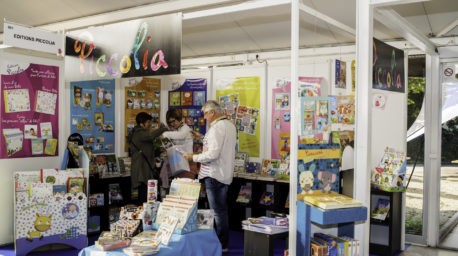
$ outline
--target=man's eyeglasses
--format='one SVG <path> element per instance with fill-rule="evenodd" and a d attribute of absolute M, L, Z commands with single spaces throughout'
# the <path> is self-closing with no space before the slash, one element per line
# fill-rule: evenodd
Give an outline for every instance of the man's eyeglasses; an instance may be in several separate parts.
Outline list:
<path fill-rule="evenodd" d="M 171 120 L 169 120 L 168 119 L 167 124 L 170 125 L 176 122 L 178 120 L 173 120 L 175 119 Z"/>

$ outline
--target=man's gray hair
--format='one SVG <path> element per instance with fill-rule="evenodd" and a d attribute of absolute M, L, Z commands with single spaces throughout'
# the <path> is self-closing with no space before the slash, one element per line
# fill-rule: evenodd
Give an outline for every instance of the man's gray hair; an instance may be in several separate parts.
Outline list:
<path fill-rule="evenodd" d="M 209 100 L 203 105 L 202 110 L 204 112 L 208 112 L 206 111 L 214 110 L 216 114 L 220 114 L 222 115 L 224 113 L 220 105 L 214 100 Z"/>

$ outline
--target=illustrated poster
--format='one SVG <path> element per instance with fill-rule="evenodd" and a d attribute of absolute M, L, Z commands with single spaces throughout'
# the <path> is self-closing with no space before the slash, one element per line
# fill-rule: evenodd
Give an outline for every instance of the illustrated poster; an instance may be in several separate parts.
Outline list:
<path fill-rule="evenodd" d="M 101 80 L 79 81 L 70 83 L 71 96 L 70 105 L 70 134 L 77 133 L 82 135 L 84 144 L 90 145 L 93 153 L 113 153 L 115 146 L 115 94 L 115 79 Z"/>
<path fill-rule="evenodd" d="M 169 109 L 174 108 L 180 109 L 182 113 L 184 121 L 189 127 L 195 131 L 205 134 L 206 130 L 206 122 L 203 116 L 203 112 L 200 110 L 205 103 L 207 98 L 207 79 L 186 79 L 184 83 L 178 88 L 172 91 L 169 91 Z M 195 142 L 193 152 L 202 152 L 202 145 Z"/>
<path fill-rule="evenodd" d="M 1 137 L 0 158 L 12 158 L 35 157 L 51 156 L 58 155 L 58 148 L 53 146 L 57 144 L 58 132 L 58 122 L 59 68 L 56 66 L 52 66 L 36 64 L 31 64 L 24 70 L 16 74 L 1 74 L 1 103 L 0 123 Z M 48 150 L 44 149 L 48 146 Z"/>
<path fill-rule="evenodd" d="M 346 62 L 340 60 L 336 60 L 335 65 L 335 88 L 339 88 L 344 89 L 346 88 Z"/>
<path fill-rule="evenodd" d="M 373 81 L 372 88 L 391 91 L 405 93 L 404 68 L 404 51 L 400 50 L 382 42 L 374 38 L 373 43 Z"/>
<path fill-rule="evenodd" d="M 287 82 L 283 87 L 273 89 L 272 94 L 272 112 L 271 135 L 271 159 L 286 159 L 289 154 L 290 119 L 290 107 L 291 97 L 290 93 L 291 89 L 291 83 Z M 299 97 L 315 97 L 320 96 L 321 90 L 320 88 L 322 79 L 321 77 L 299 77 L 299 89 Z"/>
<path fill-rule="evenodd" d="M 153 119 L 152 129 L 156 129 L 159 128 L 160 122 L 160 107 L 161 85 L 161 80 L 154 78 L 143 78 L 139 81 L 133 77 L 128 79 L 123 79 L 125 94 L 125 134 L 127 135 L 136 125 L 136 115 L 141 112 L 146 112 L 151 115 L 152 115 Z M 125 141 L 125 151 L 128 151 L 128 143 Z"/>
<path fill-rule="evenodd" d="M 313 194 L 317 191 L 328 193 L 331 191 L 339 192 L 339 183 L 340 148 L 338 144 L 300 144 L 298 152 L 298 193 L 297 200 L 302 200 L 305 195 Z"/>
<path fill-rule="evenodd" d="M 218 81 L 219 84 L 223 83 L 230 85 L 222 89 L 216 91 L 216 97 L 226 114 L 226 118 L 234 123 L 237 129 L 238 139 L 238 151 L 244 151 L 248 152 L 250 157 L 259 157 L 260 153 L 260 126 L 259 128 L 260 122 L 260 77 L 241 77 L 230 81 Z"/>
<path fill-rule="evenodd" d="M 330 99 L 327 97 L 301 97 L 301 136 L 305 136 L 300 140 L 310 144 L 327 142 L 329 137 L 330 128 L 331 120 L 331 108 Z"/>

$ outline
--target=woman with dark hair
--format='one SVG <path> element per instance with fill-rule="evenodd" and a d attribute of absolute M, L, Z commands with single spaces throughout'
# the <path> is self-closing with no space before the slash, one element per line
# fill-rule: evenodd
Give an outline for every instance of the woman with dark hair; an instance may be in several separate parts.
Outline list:
<path fill-rule="evenodd" d="M 182 112 L 178 109 L 169 109 L 166 114 L 166 120 L 169 127 L 170 131 L 164 132 L 163 137 L 167 138 L 172 140 L 173 144 L 178 146 L 187 154 L 193 154 L 193 139 L 191 133 L 192 129 L 186 124 L 182 120 Z M 190 172 L 183 172 L 174 177 L 184 178 L 188 178 L 195 179 L 198 172 L 197 164 L 191 161 L 189 162 L 190 168 Z"/>
<path fill-rule="evenodd" d="M 138 199 L 140 203 L 147 201 L 147 183 L 149 179 L 155 179 L 159 180 L 159 173 L 155 167 L 154 140 L 160 136 L 168 128 L 162 127 L 150 132 L 152 125 L 152 116 L 145 112 L 140 112 L 136 117 L 136 121 L 137 125 L 133 128 L 132 132 L 128 138 L 132 160 L 131 169 L 131 180 L 132 188 L 138 188 Z"/>

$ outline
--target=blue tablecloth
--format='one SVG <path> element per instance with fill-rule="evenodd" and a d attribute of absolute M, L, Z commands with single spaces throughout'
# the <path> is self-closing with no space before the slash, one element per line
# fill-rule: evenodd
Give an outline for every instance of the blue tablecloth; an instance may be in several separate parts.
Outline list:
<path fill-rule="evenodd" d="M 154 255 L 160 256 L 177 255 L 183 256 L 187 255 L 192 256 L 222 255 L 221 245 L 214 230 L 199 230 L 183 235 L 178 235 L 174 234 L 169 242 L 168 246 L 162 245 L 161 243 L 159 253 Z M 85 248 L 79 252 L 78 256 L 100 256 L 107 255 L 112 256 L 125 255 L 121 249 L 103 252 L 105 251 L 100 250 L 94 246 L 90 246 Z"/>

